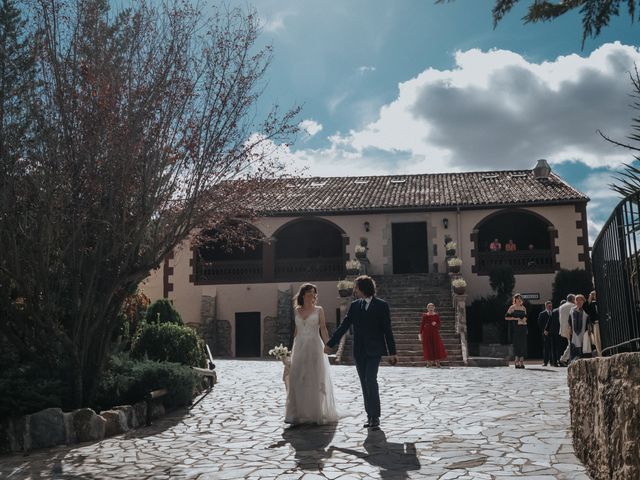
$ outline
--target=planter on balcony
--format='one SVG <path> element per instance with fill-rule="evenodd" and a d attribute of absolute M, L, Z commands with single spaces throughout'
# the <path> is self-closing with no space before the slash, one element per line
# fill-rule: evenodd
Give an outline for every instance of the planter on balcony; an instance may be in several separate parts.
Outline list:
<path fill-rule="evenodd" d="M 453 287 L 454 294 L 461 295 L 465 294 L 466 290 L 466 287 Z"/>
<path fill-rule="evenodd" d="M 452 273 L 459 273 L 461 269 L 462 268 L 458 265 L 454 265 L 456 266 L 448 266 L 449 272 Z"/>
<path fill-rule="evenodd" d="M 359 269 L 346 269 L 347 276 L 348 275 L 358 275 L 359 273 Z"/>

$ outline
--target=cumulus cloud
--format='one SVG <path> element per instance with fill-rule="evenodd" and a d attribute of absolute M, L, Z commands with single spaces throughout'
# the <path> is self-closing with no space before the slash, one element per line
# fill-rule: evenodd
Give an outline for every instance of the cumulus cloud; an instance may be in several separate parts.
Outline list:
<path fill-rule="evenodd" d="M 361 128 L 329 136 L 331 146 L 321 151 L 306 151 L 302 156 L 309 158 L 312 170 L 328 157 L 365 156 L 371 152 L 387 152 L 392 159 L 389 170 L 398 169 L 415 172 L 459 171 L 513 168 L 532 168 L 538 158 L 545 158 L 550 162 L 580 161 L 591 167 L 610 166 L 629 160 L 629 154 L 602 139 L 597 130 L 622 141 L 629 134 L 633 112 L 629 106 L 632 87 L 628 74 L 640 60 L 640 53 L 637 48 L 616 43 L 605 44 L 585 57 L 574 54 L 539 63 L 532 62 L 517 53 L 503 50 L 482 51 L 477 49 L 455 52 L 455 68 L 447 70 L 427 69 L 415 77 L 400 84 L 397 99 L 379 109 L 376 120 Z"/>
<path fill-rule="evenodd" d="M 377 67 L 364 65 L 357 68 L 358 72 L 362 74 L 369 72 L 373 72 L 377 69 L 375 68 Z"/>
<path fill-rule="evenodd" d="M 323 125 L 311 119 L 306 119 L 299 123 L 300 129 L 305 132 L 310 138 L 318 133 L 323 129 Z"/>

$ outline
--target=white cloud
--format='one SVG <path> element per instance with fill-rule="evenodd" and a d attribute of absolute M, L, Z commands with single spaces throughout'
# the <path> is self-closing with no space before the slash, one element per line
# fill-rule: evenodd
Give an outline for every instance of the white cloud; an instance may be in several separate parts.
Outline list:
<path fill-rule="evenodd" d="M 285 22 L 287 18 L 296 15 L 293 11 L 279 11 L 268 17 L 263 17 L 261 20 L 262 27 L 265 32 L 274 33 L 280 32 L 285 29 Z"/>
<path fill-rule="evenodd" d="M 413 172 L 464 171 L 509 168 L 532 168 L 538 158 L 545 158 L 550 162 L 581 161 L 590 167 L 611 166 L 630 160 L 629 153 L 603 140 L 596 131 L 601 130 L 611 137 L 624 140 L 631 130 L 633 111 L 629 106 L 632 87 L 628 74 L 640 60 L 639 49 L 616 42 L 604 45 L 586 57 L 571 55 L 540 63 L 532 63 L 517 53 L 501 50 L 482 51 L 475 49 L 455 52 L 455 67 L 449 70 L 426 69 L 417 76 L 400 84 L 397 98 L 379 109 L 375 120 L 362 127 L 329 136 L 330 146 L 322 150 L 297 151 L 296 155 L 306 158 L 312 172 L 324 171 L 328 158 L 361 157 L 364 163 L 385 169 L 384 153 L 391 157 L 386 166 L 386 174 L 401 171 Z M 329 101 L 330 110 L 347 100 L 346 95 Z M 344 167 L 332 173 L 343 175 L 360 173 Z M 365 160 L 373 152 L 373 162 Z"/>
<path fill-rule="evenodd" d="M 376 67 L 363 65 L 363 66 L 358 67 L 358 69 L 357 69 L 359 73 L 364 74 L 368 72 L 374 72 L 376 69 Z"/>
<path fill-rule="evenodd" d="M 306 119 L 299 123 L 300 129 L 305 132 L 310 138 L 318 133 L 323 129 L 323 125 L 311 119 Z"/>

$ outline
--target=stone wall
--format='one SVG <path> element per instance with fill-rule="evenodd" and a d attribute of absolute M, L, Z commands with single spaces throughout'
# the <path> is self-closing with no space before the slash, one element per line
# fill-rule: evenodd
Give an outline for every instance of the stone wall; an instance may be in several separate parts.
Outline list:
<path fill-rule="evenodd" d="M 608 357 L 574 361 L 569 368 L 568 379 L 570 395 L 571 425 L 575 452 L 579 459 L 583 462 L 592 478 L 598 480 L 640 480 L 640 353 L 626 353 Z"/>
<path fill-rule="evenodd" d="M 215 349 L 216 335 L 216 303 L 217 297 L 213 296 L 203 295 L 201 299 L 201 335 L 213 353 Z"/>

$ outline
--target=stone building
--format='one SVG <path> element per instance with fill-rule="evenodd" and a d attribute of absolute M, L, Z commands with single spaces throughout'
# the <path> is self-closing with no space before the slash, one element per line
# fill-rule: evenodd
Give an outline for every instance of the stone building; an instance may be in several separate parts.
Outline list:
<path fill-rule="evenodd" d="M 252 200 L 260 216 L 251 226 L 261 240 L 253 251 L 223 250 L 184 244 L 147 279 L 143 288 L 150 298 L 170 298 L 186 321 L 201 328 L 217 356 L 262 356 L 276 343 L 289 343 L 292 328 L 291 299 L 301 282 L 315 282 L 331 329 L 340 320 L 340 302 L 335 282 L 346 277 L 345 262 L 355 257 L 355 247 L 366 237 L 366 257 L 361 266 L 381 284 L 381 294 L 396 311 L 406 311 L 415 331 L 416 316 L 427 300 L 437 297 L 440 310 L 452 307 L 445 244 L 449 240 L 457 243 L 456 254 L 462 261 L 460 273 L 467 283 L 466 302 L 490 293 L 488 274 L 495 265 L 510 264 L 516 276 L 516 289 L 536 304 L 550 297 L 555 272 L 559 269 L 589 268 L 586 205 L 589 199 L 553 173 L 543 159 L 531 170 L 353 177 L 301 178 L 274 180 L 273 194 Z M 498 252 L 488 248 L 496 237 L 502 245 Z M 505 245 L 511 239 L 516 245 L 516 251 L 505 251 Z"/>

